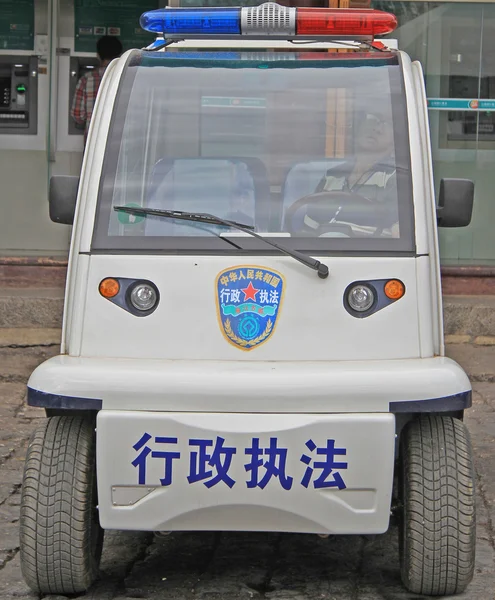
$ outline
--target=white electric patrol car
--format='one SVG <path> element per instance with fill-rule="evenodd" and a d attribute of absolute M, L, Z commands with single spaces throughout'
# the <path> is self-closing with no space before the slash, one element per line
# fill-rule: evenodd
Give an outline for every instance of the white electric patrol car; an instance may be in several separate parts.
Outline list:
<path fill-rule="evenodd" d="M 20 530 L 22 571 L 33 591 L 66 594 L 84 591 L 97 577 L 104 530 L 188 531 L 222 530 L 332 534 L 378 534 L 387 531 L 393 512 L 399 517 L 401 576 L 408 590 L 430 596 L 464 591 L 473 576 L 475 548 L 475 493 L 471 447 L 462 412 L 471 405 L 471 385 L 464 371 L 444 354 L 437 226 L 459 227 L 470 223 L 473 200 L 472 181 L 443 179 L 435 202 L 425 90 L 421 65 L 375 36 L 392 32 L 396 17 L 379 11 L 290 8 L 270 3 L 251 8 L 164 9 L 143 14 L 140 24 L 158 37 L 147 50 L 131 50 L 107 67 L 92 119 L 80 178 L 52 177 L 49 210 L 53 221 L 73 224 L 61 353 L 36 368 L 28 382 L 28 405 L 46 408 L 47 419 L 30 440 L 23 481 Z"/>

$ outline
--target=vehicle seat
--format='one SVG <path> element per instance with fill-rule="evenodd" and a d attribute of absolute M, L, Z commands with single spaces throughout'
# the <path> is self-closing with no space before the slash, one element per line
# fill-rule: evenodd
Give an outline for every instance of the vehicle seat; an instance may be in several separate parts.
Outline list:
<path fill-rule="evenodd" d="M 266 226 L 268 218 L 269 191 L 266 170 L 260 159 L 246 158 L 221 158 L 197 157 L 195 158 L 161 158 L 153 167 L 149 182 L 146 206 L 150 208 L 178 210 L 193 212 L 206 212 L 228 219 L 252 225 L 256 222 L 258 230 Z M 197 224 L 175 221 L 158 217 L 146 218 L 146 235 L 168 236 L 175 235 L 184 236 L 209 235 L 198 227 L 209 228 L 208 224 Z M 224 227 L 217 230 L 223 231 Z"/>

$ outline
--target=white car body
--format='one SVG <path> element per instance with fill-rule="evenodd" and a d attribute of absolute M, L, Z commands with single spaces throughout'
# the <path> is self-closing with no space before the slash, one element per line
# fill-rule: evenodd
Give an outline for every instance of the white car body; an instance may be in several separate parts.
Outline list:
<path fill-rule="evenodd" d="M 471 384 L 460 366 L 444 356 L 441 288 L 435 202 L 426 99 L 421 65 L 401 53 L 407 107 L 413 191 L 416 253 L 406 256 L 314 256 L 329 267 L 329 278 L 323 279 L 289 256 L 270 254 L 264 256 L 200 255 L 92 253 L 92 239 L 100 180 L 111 115 L 128 54 L 112 63 L 105 74 L 96 103 L 81 174 L 68 269 L 61 354 L 38 366 L 29 380 L 29 404 L 46 407 L 53 414 L 82 410 L 97 411 L 97 466 L 99 519 L 103 529 L 291 531 L 324 534 L 380 533 L 388 530 L 398 434 L 409 417 L 419 412 L 457 414 L 471 405 Z M 223 272 L 247 275 L 248 271 L 279 274 L 283 284 L 275 327 L 264 342 L 247 351 L 229 340 L 219 321 L 215 282 Z M 161 293 L 157 310 L 145 318 L 137 318 L 102 297 L 97 287 L 105 277 L 151 280 Z M 355 318 L 344 309 L 343 293 L 352 282 L 397 279 L 405 283 L 405 296 L 366 319 Z M 231 449 L 228 473 L 209 486 L 227 455 L 221 450 Z M 242 49 L 270 43 L 243 40 L 227 44 Z M 209 454 L 211 475 L 200 468 L 201 451 Z M 269 453 L 272 440 L 287 454 Z M 202 46 L 218 48 L 221 44 L 202 40 Z M 325 459 L 330 473 L 314 464 Z M 273 42 L 278 47 L 294 48 L 288 42 Z M 276 469 L 286 457 L 284 475 Z"/>

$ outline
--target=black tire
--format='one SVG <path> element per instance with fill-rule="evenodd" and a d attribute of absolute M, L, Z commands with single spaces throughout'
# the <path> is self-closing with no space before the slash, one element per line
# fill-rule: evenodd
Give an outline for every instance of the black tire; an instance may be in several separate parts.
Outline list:
<path fill-rule="evenodd" d="M 460 420 L 451 417 L 423 416 L 408 424 L 401 436 L 400 448 L 399 497 L 401 508 L 399 526 L 399 544 L 402 582 L 410 592 L 425 595 L 451 595 L 463 592 L 471 581 L 474 573 L 476 536 L 475 483 L 471 444 L 468 430 Z"/>
<path fill-rule="evenodd" d="M 61 416 L 48 418 L 45 423 L 34 431 L 29 443 L 24 470 L 21 499 L 20 530 L 20 554 L 22 573 L 29 587 L 35 592 L 47 594 L 72 594 L 86 591 L 98 576 L 103 539 L 103 531 L 98 523 L 97 510 L 95 425 L 93 420 L 79 417 Z"/>

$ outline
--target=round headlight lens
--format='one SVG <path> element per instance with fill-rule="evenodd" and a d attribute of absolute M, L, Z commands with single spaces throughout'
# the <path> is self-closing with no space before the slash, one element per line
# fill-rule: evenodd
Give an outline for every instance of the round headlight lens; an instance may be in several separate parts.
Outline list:
<path fill-rule="evenodd" d="M 146 311 L 152 309 L 155 305 L 157 301 L 157 294 L 154 288 L 147 284 L 142 283 L 135 286 L 132 290 L 130 296 L 130 300 L 133 306 L 138 310 L 142 311 Z"/>
<path fill-rule="evenodd" d="M 371 308 L 375 301 L 375 292 L 368 286 L 361 284 L 353 287 L 351 289 L 348 293 L 348 302 L 351 309 L 358 312 L 365 312 Z"/>

